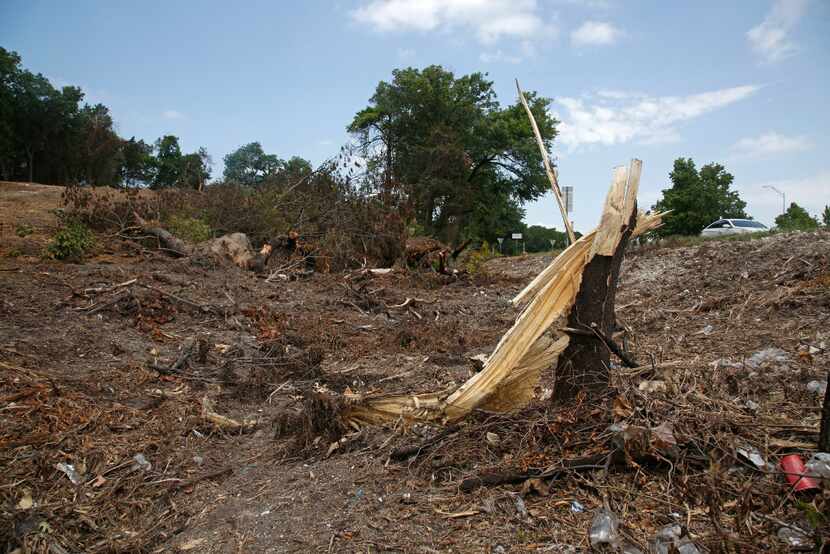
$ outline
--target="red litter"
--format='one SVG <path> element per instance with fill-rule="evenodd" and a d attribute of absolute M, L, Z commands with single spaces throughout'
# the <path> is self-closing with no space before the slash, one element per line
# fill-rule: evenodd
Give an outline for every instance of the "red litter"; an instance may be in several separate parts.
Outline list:
<path fill-rule="evenodd" d="M 782 458 L 780 464 L 787 480 L 793 487 L 796 492 L 813 489 L 819 489 L 818 484 L 815 479 L 805 475 L 806 469 L 805 465 L 801 457 L 796 454 L 791 454 Z"/>

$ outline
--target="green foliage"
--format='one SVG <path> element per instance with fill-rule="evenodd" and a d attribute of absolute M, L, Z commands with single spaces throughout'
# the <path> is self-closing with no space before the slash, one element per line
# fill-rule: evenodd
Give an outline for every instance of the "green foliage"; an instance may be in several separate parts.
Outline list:
<path fill-rule="evenodd" d="M 162 188 L 172 187 L 176 185 L 179 179 L 180 172 L 182 161 L 182 155 L 178 137 L 171 135 L 167 135 L 158 139 L 155 144 L 156 156 L 156 174 L 153 182 L 152 187 L 157 189 Z"/>
<path fill-rule="evenodd" d="M 286 163 L 275 155 L 265 153 L 259 142 L 252 142 L 240 147 L 235 151 L 225 156 L 224 161 L 225 167 L 223 176 L 226 181 L 248 186 L 254 186 L 262 184 L 266 178 L 275 174 Z"/>
<path fill-rule="evenodd" d="M 65 260 L 80 260 L 83 256 L 95 243 L 95 239 L 93 233 L 82 223 L 75 221 L 70 221 L 61 229 L 55 234 L 47 248 L 48 256 L 54 259 Z"/>
<path fill-rule="evenodd" d="M 822 222 L 824 226 L 830 228 L 830 205 L 826 205 L 822 213 Z"/>
<path fill-rule="evenodd" d="M 411 68 L 394 70 L 392 82 L 380 81 L 367 107 L 357 113 L 348 128 L 362 143 L 368 163 L 367 172 L 373 187 L 385 198 L 397 200 L 406 218 L 415 220 L 428 233 L 451 243 L 469 236 L 493 240 L 520 222 L 523 215 L 520 203 L 540 197 L 548 187 L 539 152 L 527 117 L 519 103 L 503 108 L 499 105 L 491 83 L 480 72 L 458 77 L 439 66 L 430 66 L 420 70 Z M 548 113 L 549 100 L 530 93 L 528 99 L 548 148 L 556 134 L 555 121 Z"/>
<path fill-rule="evenodd" d="M 156 159 L 153 155 L 153 146 L 141 140 L 136 141 L 135 136 L 130 139 L 122 143 L 122 163 L 119 169 L 119 176 L 121 181 L 126 187 L 143 186 L 148 186 L 154 181 L 156 173 Z"/>
<path fill-rule="evenodd" d="M 252 187 L 258 187 L 267 182 L 290 182 L 294 183 L 309 175 L 312 171 L 311 163 L 300 157 L 293 157 L 286 161 L 272 154 L 266 154 L 259 142 L 253 142 L 242 146 L 224 157 L 225 168 L 223 176 L 226 183 L 232 183 Z"/>
<path fill-rule="evenodd" d="M 786 231 L 801 230 L 806 231 L 818 229 L 819 224 L 817 220 L 809 215 L 805 209 L 793 202 L 790 205 L 786 212 L 776 217 L 775 222 L 776 226 L 782 230 Z"/>
<path fill-rule="evenodd" d="M 172 234 L 191 243 L 197 243 L 209 240 L 212 236 L 212 232 L 210 226 L 205 222 L 200 219 L 190 217 L 175 215 L 171 215 L 167 221 L 167 227 Z"/>
<path fill-rule="evenodd" d="M 153 147 L 135 139 L 125 140 L 118 136 L 108 107 L 101 104 L 90 105 L 83 102 L 84 94 L 80 88 L 71 86 L 56 88 L 42 74 L 35 74 L 21 67 L 21 57 L 16 53 L 0 48 L 0 179 L 33 181 L 50 184 L 151 186 L 158 188 L 177 186 L 201 189 L 209 176 L 210 159 L 203 147 L 193 154 L 182 154 L 176 137 L 168 135 L 157 140 L 158 157 L 153 156 Z"/>
<path fill-rule="evenodd" d="M 692 159 L 677 158 L 670 176 L 672 187 L 663 190 L 663 197 L 652 208 L 659 211 L 674 210 L 671 214 L 665 218 L 663 226 L 656 231 L 657 236 L 682 235 L 694 235 L 699 233 L 703 228 L 719 218 L 748 218 L 744 210 L 746 203 L 741 199 L 736 191 L 730 190 L 734 178 L 719 164 L 710 164 L 703 166 L 698 172 Z"/>
<path fill-rule="evenodd" d="M 30 235 L 34 232 L 33 228 L 27 224 L 19 224 L 16 228 L 15 232 L 18 237 L 23 238 Z"/>
<path fill-rule="evenodd" d="M 525 242 L 525 247 L 527 252 L 545 252 L 556 249 L 564 249 L 567 245 L 567 233 L 563 231 L 558 231 L 554 228 L 549 228 L 537 225 L 533 225 L 526 228 L 523 234 Z M 550 244 L 552 239 L 553 245 Z"/>
<path fill-rule="evenodd" d="M 465 261 L 465 268 L 469 274 L 474 274 L 478 273 L 485 262 L 500 255 L 497 248 L 491 247 L 487 241 L 484 241 L 481 245 L 479 249 L 471 251 Z"/>

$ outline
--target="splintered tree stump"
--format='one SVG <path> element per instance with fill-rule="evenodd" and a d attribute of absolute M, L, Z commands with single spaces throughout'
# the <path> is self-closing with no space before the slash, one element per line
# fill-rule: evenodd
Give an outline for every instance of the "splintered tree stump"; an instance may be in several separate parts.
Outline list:
<path fill-rule="evenodd" d="M 637 210 L 635 206 L 626 228 L 623 232 L 613 256 L 595 255 L 585 268 L 575 302 L 568 317 L 568 327 L 588 331 L 584 334 L 573 334 L 565 351 L 560 355 L 555 375 L 555 383 L 553 400 L 558 403 L 573 400 L 581 390 L 590 395 L 606 391 L 610 382 L 609 366 L 610 362 L 610 350 L 601 337 L 612 337 L 616 325 L 615 308 L 615 299 L 620 268 L 628 242 L 635 227 Z M 591 335 L 592 330 L 597 331 L 601 335 Z"/>

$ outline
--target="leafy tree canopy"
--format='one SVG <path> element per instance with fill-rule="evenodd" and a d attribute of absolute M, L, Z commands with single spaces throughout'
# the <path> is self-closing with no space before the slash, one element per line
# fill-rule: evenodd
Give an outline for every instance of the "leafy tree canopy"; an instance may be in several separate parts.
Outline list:
<path fill-rule="evenodd" d="M 567 234 L 563 231 L 559 231 L 554 228 L 550 228 L 539 225 L 530 225 L 524 232 L 525 247 L 528 252 L 545 252 L 556 248 L 560 249 L 567 247 Z"/>
<path fill-rule="evenodd" d="M 829 227 L 830 229 L 830 205 L 826 205 L 822 213 L 822 222 L 825 227 Z"/>
<path fill-rule="evenodd" d="M 691 158 L 677 158 L 670 176 L 672 186 L 662 191 L 663 196 L 652 208 L 659 211 L 672 210 L 671 214 L 665 218 L 665 224 L 656 232 L 660 235 L 696 235 L 705 227 L 719 218 L 748 218 L 743 208 L 747 205 L 739 196 L 738 192 L 730 189 L 734 177 L 720 164 L 708 164 L 697 170 Z"/>
<path fill-rule="evenodd" d="M 275 174 L 286 163 L 275 155 L 265 153 L 259 142 L 252 142 L 241 147 L 224 157 L 224 177 L 225 181 L 235 182 L 242 185 L 253 186 L 261 184 L 270 176 Z"/>
<path fill-rule="evenodd" d="M 192 154 L 182 155 L 177 136 L 164 136 L 156 142 L 157 157 L 153 147 L 135 139 L 125 140 L 117 135 L 110 109 L 103 105 L 83 103 L 84 95 L 80 88 L 71 86 L 56 88 L 43 75 L 30 72 L 21 66 L 21 57 L 16 53 L 0 48 L 0 178 L 7 180 L 22 180 L 60 184 L 151 186 L 155 187 L 178 186 L 202 187 L 209 176 L 210 159 L 203 148 Z"/>
<path fill-rule="evenodd" d="M 804 208 L 793 202 L 788 208 L 785 213 L 776 217 L 775 222 L 776 226 L 781 229 L 786 231 L 795 230 L 814 230 L 818 228 L 819 224 L 817 220 L 811 216 Z M 827 216 L 827 208 L 824 215 Z"/>
<path fill-rule="evenodd" d="M 502 109 L 490 82 L 481 72 L 459 77 L 441 67 L 433 65 L 420 70 L 411 68 L 394 70 L 392 82 L 380 81 L 368 106 L 357 113 L 348 128 L 361 142 L 369 171 L 382 195 L 387 201 L 400 203 L 403 212 L 427 233 L 449 241 L 457 241 L 469 236 L 491 240 L 502 234 L 501 227 L 513 227 L 523 216 L 521 205 L 542 195 L 549 187 L 528 118 L 519 102 Z M 528 99 L 548 148 L 556 134 L 556 122 L 548 113 L 549 100 L 530 93 Z"/>

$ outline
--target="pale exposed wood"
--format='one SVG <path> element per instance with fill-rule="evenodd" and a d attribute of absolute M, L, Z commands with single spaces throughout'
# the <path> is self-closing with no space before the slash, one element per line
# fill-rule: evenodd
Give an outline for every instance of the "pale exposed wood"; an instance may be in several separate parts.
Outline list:
<path fill-rule="evenodd" d="M 583 272 L 596 252 L 605 252 L 609 245 L 618 245 L 623 228 L 631 221 L 640 174 L 640 162 L 635 160 L 630 169 L 617 172 L 606 202 L 600 227 L 576 241 L 539 274 L 513 301 L 527 304 L 512 327 L 503 336 L 481 371 L 455 390 L 415 395 L 366 396 L 346 396 L 350 405 L 346 418 L 355 426 L 367 423 L 380 423 L 402 419 L 444 423 L 457 420 L 477 409 L 499 412 L 505 412 L 521 408 L 531 400 L 542 370 L 556 364 L 559 356 L 568 346 L 570 338 L 559 330 L 564 326 L 578 294 Z M 633 234 L 645 232 L 660 225 L 660 213 L 639 216 Z M 604 237 L 601 244 L 597 246 L 598 237 Z"/>
<path fill-rule="evenodd" d="M 517 79 L 516 84 L 520 100 L 526 111 L 530 121 L 537 143 L 539 147 L 546 173 L 551 184 L 554 196 L 557 201 L 570 242 L 572 245 L 576 240 L 572 227 L 570 223 L 559 186 L 557 177 L 551 166 L 547 150 L 544 145 L 543 139 L 540 132 L 537 124 Z"/>
<path fill-rule="evenodd" d="M 615 168 L 612 186 L 606 199 L 605 206 L 592 248 L 591 255 L 613 256 L 625 228 L 635 207 L 637 193 L 641 171 L 642 162 L 636 159 L 631 161 L 629 168 L 620 167 Z"/>

